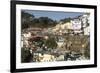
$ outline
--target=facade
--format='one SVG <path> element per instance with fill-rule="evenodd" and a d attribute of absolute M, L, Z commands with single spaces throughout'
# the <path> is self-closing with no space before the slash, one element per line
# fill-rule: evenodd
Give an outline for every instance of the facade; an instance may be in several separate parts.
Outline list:
<path fill-rule="evenodd" d="M 74 18 L 76 19 L 71 20 L 72 26 L 72 28 L 75 34 L 80 33 L 82 32 L 81 27 L 82 29 L 82 23 L 80 19 L 78 18 Z"/>
<path fill-rule="evenodd" d="M 83 27 L 87 27 L 90 22 L 89 18 L 90 20 L 90 15 L 89 14 L 85 14 L 81 16 L 80 19 L 82 20 L 83 26 Z"/>
<path fill-rule="evenodd" d="M 52 55 L 44 53 L 43 54 L 41 53 L 33 53 L 33 61 L 35 59 L 36 62 L 50 62 L 55 61 L 55 57 Z"/>
<path fill-rule="evenodd" d="M 84 35 L 90 35 L 90 27 L 89 26 L 85 28 L 84 29 Z"/>
<path fill-rule="evenodd" d="M 76 18 L 74 18 L 71 20 L 72 26 L 73 31 L 74 29 L 74 33 L 77 33 L 75 34 L 85 32 L 85 36 L 87 32 L 88 35 L 89 31 L 90 30 L 86 27 L 88 27 L 90 23 L 89 18 L 90 17 L 89 14 L 85 14 L 83 15 L 82 15 Z M 87 31 L 87 30 L 88 30 L 88 31 Z"/>
<path fill-rule="evenodd" d="M 29 46 L 29 44 L 28 40 L 31 36 L 31 33 L 29 32 L 27 33 L 23 33 L 21 36 L 21 45 L 22 43 L 21 47 L 25 47 L 23 46 L 27 47 Z"/>
<path fill-rule="evenodd" d="M 64 33 L 70 33 L 74 32 L 75 34 L 84 32 L 84 29 L 88 27 L 90 23 L 89 18 L 90 18 L 89 14 L 86 14 L 79 16 L 72 19 L 71 20 L 70 22 L 67 22 L 63 24 L 61 23 L 57 24 L 56 26 L 52 28 L 52 31 L 55 33 L 57 33 L 61 35 Z"/>
<path fill-rule="evenodd" d="M 82 26 L 81 24 L 82 24 L 81 20 L 77 18 L 72 20 L 71 21 L 73 30 L 80 30 Z"/>

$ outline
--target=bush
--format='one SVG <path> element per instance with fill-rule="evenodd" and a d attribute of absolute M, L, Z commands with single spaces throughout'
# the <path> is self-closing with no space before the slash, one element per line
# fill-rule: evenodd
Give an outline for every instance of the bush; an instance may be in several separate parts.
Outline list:
<path fill-rule="evenodd" d="M 21 61 L 22 63 L 29 62 L 32 60 L 32 55 L 29 50 L 25 50 L 25 48 L 21 48 Z"/>

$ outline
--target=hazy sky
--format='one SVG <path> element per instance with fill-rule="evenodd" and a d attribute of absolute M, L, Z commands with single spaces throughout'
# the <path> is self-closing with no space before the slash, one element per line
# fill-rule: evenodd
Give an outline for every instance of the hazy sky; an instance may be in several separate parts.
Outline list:
<path fill-rule="evenodd" d="M 48 17 L 54 20 L 60 21 L 58 20 L 70 17 L 72 18 L 83 14 L 85 13 L 75 12 L 60 12 L 56 11 L 58 12 L 54 11 L 45 11 L 31 10 L 22 10 L 33 15 L 38 18 L 39 17 Z"/>

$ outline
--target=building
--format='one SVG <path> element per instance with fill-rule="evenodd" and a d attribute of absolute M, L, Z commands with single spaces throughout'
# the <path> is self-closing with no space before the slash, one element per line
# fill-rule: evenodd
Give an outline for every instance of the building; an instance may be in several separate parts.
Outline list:
<path fill-rule="evenodd" d="M 24 32 L 21 36 L 21 47 L 25 47 L 23 46 L 28 47 L 29 45 L 28 39 L 31 37 L 31 33 L 29 32 L 25 33 Z"/>
<path fill-rule="evenodd" d="M 90 22 L 90 14 L 85 14 L 79 17 L 81 19 L 83 26 L 82 25 L 83 28 L 89 26 Z"/>
<path fill-rule="evenodd" d="M 83 55 L 88 46 L 91 46 L 89 45 L 88 45 L 90 41 L 89 42 L 89 37 L 86 35 L 82 36 L 84 35 L 76 35 L 72 36 L 74 35 L 69 35 L 66 41 L 66 45 L 65 48 L 70 51 L 73 52 L 78 53 L 82 53 Z"/>
<path fill-rule="evenodd" d="M 90 35 L 90 27 L 88 26 L 89 27 L 85 27 L 84 30 L 84 35 Z"/>
<path fill-rule="evenodd" d="M 56 60 L 54 56 L 54 55 L 43 53 L 32 53 L 34 54 L 33 59 L 34 61 L 34 58 L 36 62 L 51 62 Z"/>
<path fill-rule="evenodd" d="M 82 32 L 81 27 L 82 29 L 82 23 L 80 19 L 78 18 L 73 18 L 75 19 L 71 20 L 72 26 L 72 28 L 75 34 L 80 33 Z"/>

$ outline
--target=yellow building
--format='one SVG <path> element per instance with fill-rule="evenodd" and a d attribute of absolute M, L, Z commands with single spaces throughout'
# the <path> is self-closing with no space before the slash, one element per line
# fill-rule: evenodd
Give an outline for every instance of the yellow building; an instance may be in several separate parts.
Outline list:
<path fill-rule="evenodd" d="M 47 54 L 37 53 L 36 52 L 37 56 L 36 61 L 39 62 L 50 62 L 55 61 L 55 59 L 54 55 Z"/>

